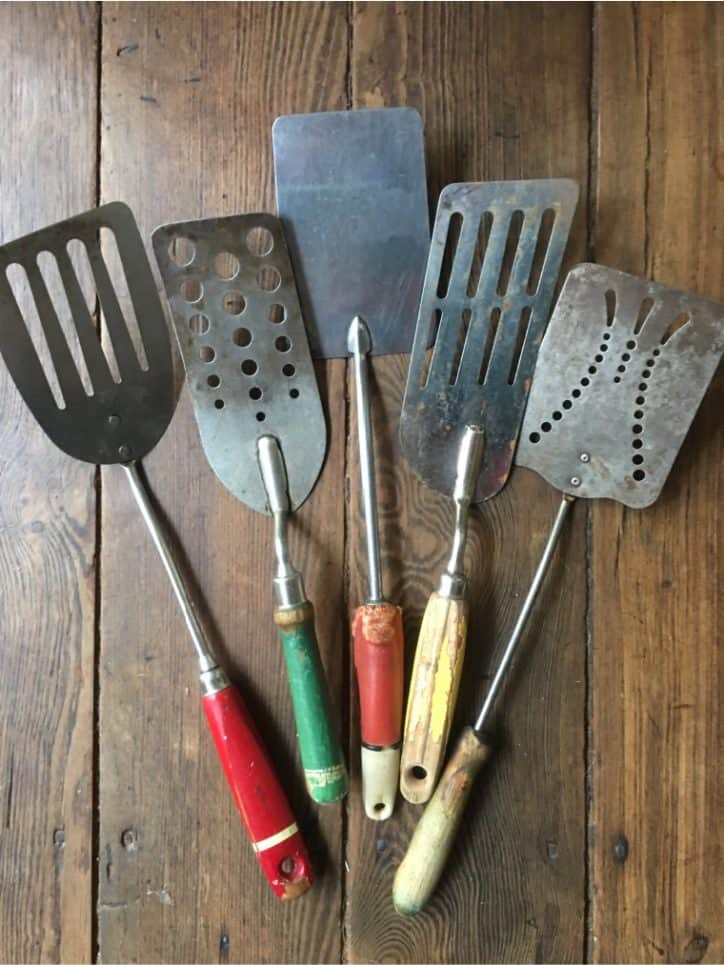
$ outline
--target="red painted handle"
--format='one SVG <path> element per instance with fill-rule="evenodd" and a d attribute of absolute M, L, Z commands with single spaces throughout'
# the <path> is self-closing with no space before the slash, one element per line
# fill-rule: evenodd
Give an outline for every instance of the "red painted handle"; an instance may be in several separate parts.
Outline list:
<path fill-rule="evenodd" d="M 355 611 L 353 626 L 354 659 L 360 696 L 361 737 L 364 744 L 379 747 L 395 746 L 401 739 L 404 673 L 402 609 L 389 603 L 375 603 L 361 606 Z"/>
<path fill-rule="evenodd" d="M 276 895 L 282 899 L 294 899 L 307 891 L 314 880 L 309 856 L 292 812 L 255 725 L 237 690 L 231 685 L 218 692 L 204 696 L 202 702 L 216 748 L 241 817 L 265 875 Z"/>

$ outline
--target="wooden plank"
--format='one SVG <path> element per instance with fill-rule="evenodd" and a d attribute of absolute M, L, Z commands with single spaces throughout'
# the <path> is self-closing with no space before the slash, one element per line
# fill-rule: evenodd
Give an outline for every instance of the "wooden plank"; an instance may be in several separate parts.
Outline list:
<path fill-rule="evenodd" d="M 602 502 L 593 510 L 592 803 L 592 958 L 597 961 L 719 961 L 724 957 L 722 827 L 724 785 L 717 761 L 721 754 L 721 639 L 723 519 L 722 496 L 724 379 L 719 378 L 705 401 L 657 506 L 640 513 Z M 724 96 L 723 17 L 721 6 L 693 4 L 600 5 L 596 13 L 598 145 L 595 255 L 598 261 L 718 298 L 724 297 L 724 271 L 719 234 L 724 195 L 724 165 L 716 118 Z"/>
<path fill-rule="evenodd" d="M 0 961 L 90 961 L 91 956 L 93 765 L 93 702 L 95 497 L 94 468 L 66 457 L 50 443 L 22 402 L 3 366 L 0 370 L 2 488 L 0 534 L 0 606 L 2 613 L 0 700 Z M 0 194 L 0 236 L 6 241 L 92 206 L 95 200 L 96 138 L 97 10 L 91 2 L 67 5 L 7 3 L 0 8 L 0 84 L 4 93 Z"/>
<path fill-rule="evenodd" d="M 268 888 L 244 835 L 201 717 L 195 662 L 167 583 L 120 474 L 112 470 L 103 477 L 101 724 L 100 951 L 106 961 L 288 961 L 337 960 L 340 954 L 342 805 L 320 810 L 308 803 L 303 787 L 281 649 L 272 620 L 272 534 L 270 520 L 253 514 L 218 484 L 204 458 L 185 390 L 170 430 L 146 464 L 149 479 L 201 586 L 226 665 L 243 686 L 291 793 L 320 874 L 314 890 L 299 902 L 281 905 Z M 274 210 L 270 124 L 279 113 L 344 107 L 347 25 L 345 4 L 163 4 L 121 3 L 104 5 L 102 185 L 104 199 L 124 197 L 136 211 L 145 236 L 160 222 L 242 211 Z M 295 521 L 292 550 L 317 609 L 320 644 L 339 709 L 345 675 L 343 568 L 344 383 L 345 361 L 319 366 L 321 388 L 330 405 L 330 437 L 326 467 L 314 493 Z"/>
<path fill-rule="evenodd" d="M 585 506 L 577 510 L 530 628 L 514 684 L 511 679 L 504 710 L 505 745 L 472 795 L 467 821 L 439 890 L 425 913 L 408 922 L 395 915 L 391 900 L 392 879 L 420 811 L 399 801 L 395 817 L 384 825 L 367 822 L 357 793 L 350 798 L 347 906 L 348 955 L 352 961 L 575 961 L 583 954 L 585 816 L 583 754 L 585 711 Z M 352 94 L 355 108 L 412 104 L 423 114 L 432 202 L 444 184 L 458 180 L 566 176 L 579 180 L 583 196 L 566 261 L 572 263 L 585 257 L 590 11 L 580 4 L 547 9 L 538 5 L 357 3 L 352 28 Z M 457 728 L 468 721 L 490 675 L 499 648 L 513 624 L 555 512 L 558 497 L 539 477 L 518 470 L 499 497 L 474 514 L 468 557 L 472 616 Z M 451 537 L 452 511 L 448 501 L 418 483 L 398 450 L 397 425 L 408 359 L 390 357 L 374 360 L 376 441 L 384 563 L 387 594 L 404 606 L 409 669 L 423 607 L 443 565 Z M 366 568 L 358 506 L 358 467 L 353 423 L 349 453 L 350 605 L 364 596 Z M 355 707 L 351 755 L 357 769 L 358 737 Z"/>

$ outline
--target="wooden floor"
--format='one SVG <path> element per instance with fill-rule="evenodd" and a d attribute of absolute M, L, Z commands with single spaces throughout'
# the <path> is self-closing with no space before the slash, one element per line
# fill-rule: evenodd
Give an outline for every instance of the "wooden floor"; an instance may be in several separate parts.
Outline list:
<path fill-rule="evenodd" d="M 170 430 L 147 461 L 148 478 L 203 593 L 227 664 L 244 687 L 284 774 L 320 872 L 313 893 L 287 907 L 276 902 L 259 872 L 220 773 L 200 711 L 193 655 L 167 583 L 121 472 L 73 462 L 45 440 L 3 370 L 0 380 L 0 961 L 9 962 L 491 961 L 716 962 L 724 959 L 721 596 L 724 379 L 711 389 L 658 505 L 641 513 L 606 503 L 577 506 L 534 618 L 504 707 L 504 748 L 476 790 L 449 869 L 427 913 L 407 922 L 391 908 L 390 883 L 420 811 L 400 804 L 392 821 L 377 825 L 365 820 L 360 803 L 355 698 L 350 672 L 347 616 L 362 595 L 364 575 L 349 365 L 339 359 L 319 366 L 331 438 L 324 472 L 296 527 L 293 550 L 318 609 L 320 640 L 352 766 L 352 791 L 345 805 L 320 810 L 307 803 L 296 758 L 292 716 L 271 619 L 271 528 L 219 486 L 204 460 L 185 391 Z M 409 104 L 424 118 L 431 205 L 451 181 L 556 176 L 576 178 L 582 193 L 566 264 L 592 259 L 718 298 L 724 297 L 724 142 L 719 120 L 724 99 L 724 12 L 720 4 L 440 4 L 348 3 L 7 3 L 0 5 L 0 238 L 4 241 L 104 201 L 123 199 L 133 207 L 146 237 L 159 222 L 241 211 L 274 210 L 270 124 L 280 113 Z M 475 513 L 469 558 L 473 611 L 462 706 L 481 693 L 496 652 L 514 620 L 555 510 L 557 494 L 538 477 L 519 469 L 499 497 Z M 418 484 L 399 455 L 396 430 L 407 359 L 392 356 L 375 362 L 384 561 L 389 592 L 404 605 L 410 644 L 448 544 L 452 513 L 448 502 Z"/>

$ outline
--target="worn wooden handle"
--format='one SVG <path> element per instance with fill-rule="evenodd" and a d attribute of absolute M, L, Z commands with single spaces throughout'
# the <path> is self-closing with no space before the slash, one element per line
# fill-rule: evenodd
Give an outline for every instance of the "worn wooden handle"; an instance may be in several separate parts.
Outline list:
<path fill-rule="evenodd" d="M 385 820 L 393 812 L 399 779 L 399 747 L 401 739 L 404 678 L 404 651 L 402 610 L 389 602 L 361 605 L 355 612 L 352 628 L 354 659 L 358 683 L 360 706 L 360 724 L 362 744 L 362 789 L 365 812 L 372 820 Z"/>
<path fill-rule="evenodd" d="M 393 899 L 396 910 L 403 915 L 414 915 L 424 907 L 435 889 L 453 845 L 475 777 L 492 752 L 491 743 L 478 737 L 471 727 L 464 730 L 446 767 L 433 796 L 416 828 L 406 854 L 395 876 L 393 887 Z"/>
<path fill-rule="evenodd" d="M 236 804 L 262 869 L 276 895 L 287 900 L 298 897 L 308 890 L 314 880 L 309 856 L 287 799 L 249 712 L 236 689 L 230 685 L 221 690 L 203 697 L 203 707 L 216 748 Z"/>
<path fill-rule="evenodd" d="M 424 614 L 417 645 L 408 699 L 403 742 L 400 781 L 401 794 L 412 803 L 425 803 L 431 797 L 443 761 L 458 692 L 465 649 L 468 609 L 466 601 L 462 599 L 452 599 L 432 593 Z"/>
<path fill-rule="evenodd" d="M 311 797 L 319 803 L 334 803 L 345 796 L 348 786 L 348 777 L 336 729 L 333 725 L 330 699 L 315 635 L 313 606 L 308 602 L 297 606 L 275 609 L 274 618 L 279 630 L 284 650 L 306 784 Z"/>

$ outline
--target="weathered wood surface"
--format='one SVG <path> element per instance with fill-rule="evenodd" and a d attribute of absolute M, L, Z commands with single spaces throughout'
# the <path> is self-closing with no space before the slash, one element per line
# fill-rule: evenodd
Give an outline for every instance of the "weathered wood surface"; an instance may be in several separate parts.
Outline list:
<path fill-rule="evenodd" d="M 93 733 L 95 557 L 95 469 L 66 457 L 51 445 L 24 405 L 3 365 L 0 369 L 1 430 L 0 607 L 3 617 L 0 644 L 0 961 L 87 961 L 91 958 L 93 846 Z M 0 241 L 8 241 L 95 204 L 97 5 L 83 5 L 5 4 L 0 7 L 0 84 L 4 101 L 0 155 Z"/>
<path fill-rule="evenodd" d="M 235 501 L 206 467 L 186 391 L 168 434 L 147 461 L 148 478 L 195 577 L 227 667 L 244 687 L 282 771 L 321 873 L 309 896 L 284 908 L 271 896 L 243 834 L 201 715 L 194 657 L 159 563 L 119 470 L 103 471 L 96 508 L 95 471 L 56 452 L 27 413 L 4 371 L 0 375 L 3 408 L 0 591 L 5 620 L 0 681 L 0 960 L 6 961 L 425 961 L 717 961 L 722 959 L 721 697 L 722 379 L 706 401 L 658 506 L 638 513 L 603 503 L 577 506 L 530 627 L 500 714 L 504 739 L 473 792 L 462 834 L 429 910 L 408 923 L 393 912 L 390 884 L 420 810 L 399 800 L 395 818 L 381 825 L 365 820 L 359 793 L 358 711 L 350 674 L 348 618 L 365 593 L 355 421 L 348 367 L 343 359 L 317 368 L 329 418 L 330 443 L 323 475 L 296 522 L 293 549 L 317 608 L 320 643 L 350 752 L 353 789 L 346 805 L 320 810 L 306 802 L 281 654 L 272 621 L 270 523 Z M 279 112 L 411 104 L 424 116 L 431 209 L 443 184 L 462 179 L 568 176 L 580 181 L 582 196 L 566 264 L 589 258 L 724 298 L 720 231 L 724 169 L 716 112 L 723 99 L 722 12 L 716 4 L 567 5 L 434 3 L 5 4 L 0 8 L 0 71 L 7 94 L 0 180 L 0 239 L 8 239 L 101 201 L 122 198 L 133 206 L 146 237 L 160 221 L 274 207 L 270 127 Z M 517 470 L 501 495 L 475 512 L 469 550 L 471 625 L 454 739 L 482 692 L 540 554 L 558 499 L 534 474 Z M 399 453 L 396 433 L 407 359 L 374 360 L 376 442 L 386 591 L 405 608 L 408 674 L 421 614 L 449 547 L 452 507 L 417 481 Z"/>
<path fill-rule="evenodd" d="M 424 914 L 409 922 L 396 915 L 391 902 L 392 879 L 421 810 L 400 800 L 395 819 L 381 826 L 366 821 L 358 795 L 350 798 L 347 901 L 348 955 L 354 961 L 577 960 L 583 953 L 585 821 L 584 793 L 585 673 L 585 507 L 581 507 L 561 548 L 560 561 L 533 620 L 514 684 L 509 688 L 503 722 L 505 743 L 472 793 L 466 821 L 439 890 Z M 584 7 L 489 6 L 472 4 L 368 4 L 355 4 L 352 26 L 351 84 L 353 107 L 415 105 L 423 116 L 432 204 L 445 183 L 458 180 L 569 176 L 581 182 L 582 198 L 567 258 L 568 265 L 585 257 L 590 11 Z M 468 643 L 453 740 L 481 697 L 499 647 L 512 626 L 556 509 L 557 496 L 543 481 L 526 471 L 515 473 L 501 494 L 474 513 L 467 560 L 471 609 Z M 406 374 L 406 358 L 375 358 L 377 451 L 386 592 L 404 607 L 408 669 L 424 607 L 449 551 L 453 514 L 449 500 L 420 484 L 400 454 L 396 429 Z M 359 509 L 355 424 L 350 431 L 350 601 L 355 604 L 365 592 L 366 565 Z"/>
<path fill-rule="evenodd" d="M 598 961 L 652 961 L 717 962 L 724 958 L 722 866 L 724 787 L 720 765 L 722 750 L 722 570 L 724 523 L 722 496 L 724 380 L 720 376 L 705 401 L 657 505 L 641 513 L 603 502 L 593 509 L 592 541 L 591 788 L 591 959 Z M 597 215 L 594 248 L 597 261 L 717 298 L 724 298 L 721 226 L 724 207 L 724 154 L 717 118 L 724 96 L 724 16 L 718 4 L 646 4 L 613 8 L 604 4 L 597 10 Z"/>

